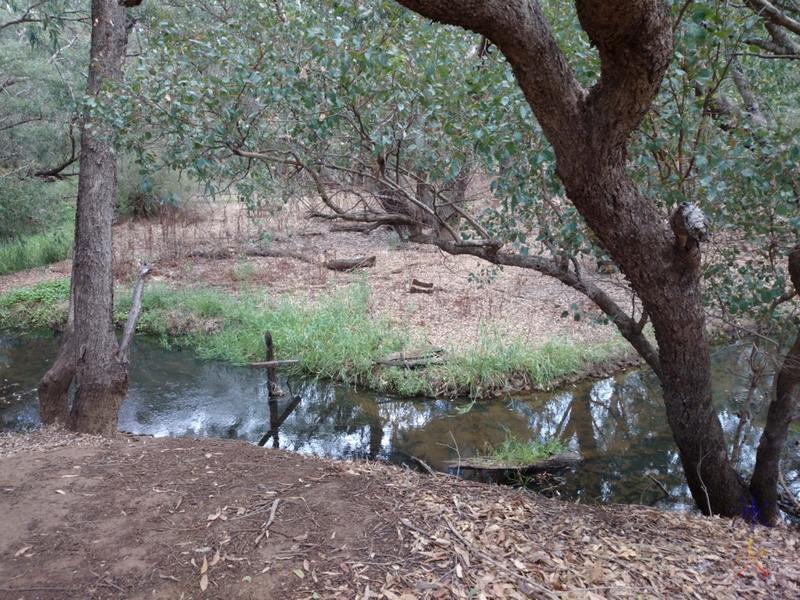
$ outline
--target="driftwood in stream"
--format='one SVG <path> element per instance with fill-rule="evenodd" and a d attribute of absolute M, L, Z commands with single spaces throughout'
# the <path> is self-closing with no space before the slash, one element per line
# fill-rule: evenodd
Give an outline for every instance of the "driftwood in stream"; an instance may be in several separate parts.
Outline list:
<path fill-rule="evenodd" d="M 300 360 L 274 360 L 274 351 L 272 337 L 270 332 L 266 330 L 265 334 L 266 356 L 267 360 L 264 362 L 248 363 L 251 368 L 267 368 L 269 397 L 283 396 L 284 392 L 277 385 L 275 370 L 276 367 L 286 366 L 290 366 L 298 364 Z"/>
<path fill-rule="evenodd" d="M 351 259 L 346 259 L 330 260 L 325 263 L 326 268 L 337 271 L 347 271 L 359 268 L 374 267 L 376 259 L 374 255 L 369 257 L 359 257 Z"/>
<path fill-rule="evenodd" d="M 459 460 L 445 461 L 444 466 L 448 469 L 463 469 L 480 470 L 501 473 L 509 471 L 514 471 L 524 475 L 555 471 L 583 463 L 583 458 L 580 454 L 573 452 L 563 452 L 530 464 L 519 466 L 509 465 L 487 457 L 477 457 L 463 458 Z"/>
<path fill-rule="evenodd" d="M 269 398 L 274 397 L 281 396 L 285 393 L 278 387 L 275 370 L 275 366 L 267 366 Z M 274 350 L 272 337 L 270 331 L 265 331 L 266 357 L 266 363 L 274 362 Z"/>
<path fill-rule="evenodd" d="M 447 359 L 441 358 L 446 352 L 444 348 L 432 348 L 423 350 L 402 352 L 383 358 L 375 360 L 374 364 L 383 366 L 413 368 L 426 366 L 434 364 L 444 364 Z"/>
<path fill-rule="evenodd" d="M 296 359 L 287 359 L 285 360 L 274 360 L 270 361 L 249 363 L 248 367 L 257 368 L 267 368 L 267 369 L 276 367 L 291 366 L 297 365 L 300 361 Z"/>

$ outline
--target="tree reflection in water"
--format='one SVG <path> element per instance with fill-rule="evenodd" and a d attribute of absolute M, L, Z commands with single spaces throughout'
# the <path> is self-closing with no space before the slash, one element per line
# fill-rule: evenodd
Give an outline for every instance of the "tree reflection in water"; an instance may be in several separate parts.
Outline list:
<path fill-rule="evenodd" d="M 154 343 L 139 339 L 133 348 L 130 393 L 120 415 L 120 429 L 156 435 L 236 438 L 299 452 L 335 458 L 379 459 L 402 464 L 412 455 L 441 470 L 445 461 L 482 453 L 491 445 L 499 445 L 508 434 L 522 440 L 560 438 L 586 458 L 585 464 L 563 473 L 564 484 L 549 492 L 564 498 L 586 501 L 653 504 L 665 507 L 691 505 L 655 378 L 644 369 L 527 397 L 475 403 L 469 411 L 459 410 L 459 404 L 433 399 L 392 399 L 325 382 L 293 378 L 289 397 L 270 399 L 264 372 L 196 359 L 190 352 L 171 352 Z M 33 389 L 57 350 L 57 341 L 49 337 L 3 339 L 0 345 L 0 374 L 18 389 Z M 731 375 L 740 366 L 737 352 L 720 353 L 715 374 L 717 405 L 726 434 L 734 436 L 738 420 L 735 414 L 745 390 L 746 380 Z M 17 428 L 37 425 L 36 398 L 28 398 L 0 404 L 0 428 Z M 791 487 L 800 487 L 800 459 L 795 451 L 787 453 L 782 467 Z M 746 470 L 754 456 L 752 442 L 758 438 L 756 431 L 742 452 L 741 467 Z M 667 498 L 651 477 L 657 480 L 670 492 Z M 791 443 L 800 436 L 795 430 Z M 286 378 L 278 383 L 286 389 Z"/>

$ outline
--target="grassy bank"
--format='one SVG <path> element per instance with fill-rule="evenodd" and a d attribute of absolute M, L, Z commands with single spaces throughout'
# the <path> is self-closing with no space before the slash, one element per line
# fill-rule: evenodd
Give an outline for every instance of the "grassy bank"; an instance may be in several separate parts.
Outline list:
<path fill-rule="evenodd" d="M 464 350 L 449 350 L 446 363 L 413 370 L 395 367 L 376 367 L 373 360 L 399 352 L 420 349 L 424 344 L 424 332 L 400 328 L 370 312 L 370 288 L 364 281 L 323 299 L 313 301 L 306 297 L 275 297 L 254 291 L 234 296 L 206 288 L 177 290 L 159 285 L 149 286 L 143 298 L 139 332 L 159 337 L 165 345 L 177 343 L 194 350 L 200 357 L 242 364 L 264 360 L 264 331 L 271 331 L 278 359 L 299 359 L 299 369 L 314 376 L 345 381 L 382 392 L 406 396 L 426 396 L 482 398 L 551 387 L 556 383 L 584 376 L 613 365 L 626 355 L 627 349 L 622 340 L 589 346 L 561 338 L 533 348 L 520 340 L 505 338 L 489 327 L 482 328 L 476 345 Z M 57 326 L 66 320 L 69 286 L 66 280 L 15 290 L 0 296 L 0 328 L 37 328 Z M 130 293 L 120 290 L 114 317 L 123 324 L 129 307 Z"/>

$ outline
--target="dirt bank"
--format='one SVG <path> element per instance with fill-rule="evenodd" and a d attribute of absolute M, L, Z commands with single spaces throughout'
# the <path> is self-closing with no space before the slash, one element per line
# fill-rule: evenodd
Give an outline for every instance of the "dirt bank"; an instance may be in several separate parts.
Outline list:
<path fill-rule="evenodd" d="M 130 437 L 108 440 L 84 438 L 49 429 L 33 434 L 0 436 L 0 512 L 3 516 L 3 534 L 0 538 L 0 599 L 156 598 L 349 599 L 496 598 L 800 598 L 800 570 L 798 533 L 787 529 L 750 528 L 748 524 L 628 506 L 594 507 L 562 503 L 508 488 L 471 483 L 443 475 L 431 477 L 380 464 L 337 462 L 266 449 L 235 441 Z"/>

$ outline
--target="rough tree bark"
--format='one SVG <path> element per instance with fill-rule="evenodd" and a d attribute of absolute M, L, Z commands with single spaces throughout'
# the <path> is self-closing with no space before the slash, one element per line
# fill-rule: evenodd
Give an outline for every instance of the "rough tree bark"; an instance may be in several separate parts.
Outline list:
<path fill-rule="evenodd" d="M 43 423 L 62 422 L 75 431 L 111 435 L 116 431 L 119 409 L 127 393 L 128 385 L 128 345 L 121 349 L 116 339 L 113 320 L 112 220 L 116 190 L 117 155 L 98 122 L 87 113 L 83 119 L 81 133 L 81 153 L 69 317 L 66 332 L 55 362 L 39 384 L 40 410 Z M 106 80 L 120 78 L 126 47 L 125 9 L 114 0 L 92 0 L 92 22 L 91 51 L 87 87 L 87 96 L 97 96 Z M 75 388 L 71 410 L 68 403 L 68 390 L 74 380 Z"/>
<path fill-rule="evenodd" d="M 661 0 L 575 0 L 579 21 L 600 54 L 601 79 L 589 90 L 580 85 L 567 63 L 537 2 L 529 0 L 479 0 L 455 1 L 398 0 L 401 4 L 435 21 L 460 26 L 485 36 L 505 55 L 526 98 L 556 154 L 556 170 L 571 201 L 631 283 L 653 325 L 658 343 L 658 356 L 644 356 L 649 364 L 655 363 L 663 389 L 667 416 L 681 457 L 685 475 L 695 502 L 705 514 L 740 515 L 750 491 L 728 461 L 723 431 L 712 405 L 709 356 L 700 286 L 700 251 L 696 244 L 681 248 L 653 202 L 644 196 L 626 172 L 626 143 L 631 132 L 640 124 L 658 90 L 672 53 L 672 32 L 668 4 Z"/>

